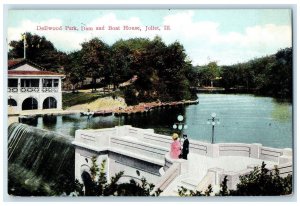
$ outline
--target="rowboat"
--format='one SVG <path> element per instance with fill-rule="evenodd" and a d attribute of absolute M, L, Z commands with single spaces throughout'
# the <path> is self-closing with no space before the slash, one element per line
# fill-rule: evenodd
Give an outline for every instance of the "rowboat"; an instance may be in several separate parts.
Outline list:
<path fill-rule="evenodd" d="M 80 112 L 80 115 L 83 116 L 91 116 L 95 113 L 93 112 Z"/>
<path fill-rule="evenodd" d="M 102 111 L 98 111 L 94 112 L 93 116 L 108 116 L 112 115 L 113 112 L 110 110 L 100 110 Z"/>

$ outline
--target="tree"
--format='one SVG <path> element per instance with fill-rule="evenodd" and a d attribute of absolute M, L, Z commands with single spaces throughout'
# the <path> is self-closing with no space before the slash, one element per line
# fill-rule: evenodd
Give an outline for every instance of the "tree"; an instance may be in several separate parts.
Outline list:
<path fill-rule="evenodd" d="M 169 45 L 165 44 L 160 37 L 156 36 L 153 40 L 139 38 L 137 39 L 132 39 L 124 41 L 120 41 L 112 47 L 122 48 L 127 54 L 124 56 L 119 53 L 119 59 L 126 58 L 126 63 L 120 66 L 119 69 L 122 68 L 120 74 L 124 72 L 127 74 L 135 75 L 139 78 L 128 88 L 124 88 L 125 96 L 125 100 L 127 104 L 132 104 L 141 102 L 158 101 L 156 100 L 167 101 L 179 101 L 179 100 L 195 98 L 195 95 L 192 94 L 190 90 L 190 79 L 192 79 L 190 73 L 192 70 L 191 62 L 187 58 L 184 48 L 179 42 L 175 42 Z"/>
<path fill-rule="evenodd" d="M 285 49 L 279 50 L 275 55 L 275 61 L 272 65 L 271 63 L 268 73 L 270 79 L 269 83 L 269 87 L 273 95 L 280 98 L 286 98 L 290 99 L 292 98 L 292 94 L 293 88 L 292 90 L 293 77 L 292 79 L 293 67 L 292 56 L 293 56 L 292 52 L 292 48 L 287 48 Z"/>
<path fill-rule="evenodd" d="M 67 76 L 67 78 L 70 82 L 72 85 L 72 89 L 73 93 L 74 93 L 77 87 L 78 83 L 82 82 L 85 78 L 85 71 L 83 66 L 81 62 L 82 56 L 81 50 L 76 52 L 73 52 L 69 54 L 68 53 L 66 64 L 64 68 L 64 70 Z"/>
<path fill-rule="evenodd" d="M 85 70 L 87 75 L 92 78 L 93 85 L 93 89 L 96 90 L 96 79 L 102 77 L 104 78 L 105 69 L 108 69 L 109 67 L 110 49 L 108 45 L 99 39 L 98 38 L 94 38 L 90 40 L 90 41 L 82 43 L 82 47 L 81 51 L 82 55 L 82 63 L 83 67 Z"/>
<path fill-rule="evenodd" d="M 292 57 L 292 48 L 286 48 L 278 51 L 276 54 L 258 58 L 256 58 L 244 63 L 240 63 L 228 66 L 223 66 L 221 69 L 222 78 L 221 83 L 226 90 L 230 90 L 232 87 L 238 91 L 252 92 L 256 94 L 272 96 L 276 98 L 283 99 L 292 100 L 292 74 L 293 70 Z"/>
<path fill-rule="evenodd" d="M 128 42 L 121 39 L 113 44 L 112 47 L 112 57 L 111 55 L 112 61 L 112 68 L 111 72 L 112 78 L 112 82 L 115 90 L 117 88 L 119 84 L 126 81 L 132 77 L 133 75 L 131 71 L 130 72 L 130 68 L 132 61 L 132 52 L 130 46 L 126 43 Z"/>
<path fill-rule="evenodd" d="M 219 71 L 218 66 L 216 61 L 211 61 L 213 62 L 208 63 L 207 68 L 207 77 L 210 81 L 212 87 L 213 86 L 213 82 L 216 78 L 217 77 L 219 76 Z"/>
<path fill-rule="evenodd" d="M 159 75 L 162 75 L 166 86 L 167 92 L 171 101 L 177 101 L 185 99 L 191 99 L 192 95 L 190 89 L 190 83 L 187 77 L 187 73 L 192 70 L 192 67 L 190 61 L 187 61 L 187 56 L 184 47 L 179 42 L 175 42 L 169 45 L 168 45 L 163 56 L 165 68 L 161 70 Z"/>
<path fill-rule="evenodd" d="M 41 37 L 37 35 L 33 35 L 29 32 L 25 33 L 26 43 L 26 59 L 28 59 L 37 64 L 50 71 L 56 71 L 64 65 L 66 60 L 66 54 L 63 52 L 59 51 L 54 47 L 53 43 L 49 41 L 43 36 Z M 12 41 L 8 44 L 11 48 L 9 51 L 8 55 L 9 59 L 16 58 L 23 58 L 24 56 L 24 43 L 22 38 L 21 40 L 17 41 Z"/>

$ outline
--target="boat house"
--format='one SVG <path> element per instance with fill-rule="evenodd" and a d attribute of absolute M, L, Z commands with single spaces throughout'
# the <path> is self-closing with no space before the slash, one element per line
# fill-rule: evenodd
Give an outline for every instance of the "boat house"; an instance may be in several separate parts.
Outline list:
<path fill-rule="evenodd" d="M 14 59 L 8 61 L 8 99 L 9 113 L 13 113 L 18 114 L 25 110 L 40 110 L 51 109 L 62 110 L 62 92 L 61 87 L 64 76 L 63 74 L 53 72 L 49 71 L 45 71 L 42 67 L 26 59 Z"/>

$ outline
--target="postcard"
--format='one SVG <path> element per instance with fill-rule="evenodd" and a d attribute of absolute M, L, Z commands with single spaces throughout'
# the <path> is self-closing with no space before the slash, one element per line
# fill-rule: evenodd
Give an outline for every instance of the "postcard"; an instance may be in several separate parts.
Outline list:
<path fill-rule="evenodd" d="M 294 158 L 293 131 L 293 63 L 292 8 L 257 9 L 251 8 L 199 9 L 152 9 L 26 10 L 12 9 L 8 11 L 7 28 L 7 89 L 8 126 L 7 159 L 8 164 L 7 193 L 12 198 L 16 196 L 54 197 L 103 196 L 153 196 L 158 197 L 225 196 L 292 196 L 294 192 L 293 171 Z"/>

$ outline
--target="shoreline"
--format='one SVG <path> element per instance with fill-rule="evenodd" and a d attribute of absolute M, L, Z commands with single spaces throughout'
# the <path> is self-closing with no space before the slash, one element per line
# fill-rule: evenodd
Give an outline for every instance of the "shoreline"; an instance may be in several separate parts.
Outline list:
<path fill-rule="evenodd" d="M 125 108 L 120 109 L 120 108 L 114 111 L 114 115 L 117 116 L 124 116 L 134 114 L 150 112 L 152 110 L 156 108 L 163 107 L 161 108 L 172 107 L 181 106 L 185 105 L 198 104 L 199 102 L 199 100 L 181 100 L 183 101 L 165 102 L 159 102 L 141 103 L 137 104 L 139 105 L 132 106 L 128 106 L 124 109 Z"/>
<path fill-rule="evenodd" d="M 186 105 L 198 104 L 200 100 L 181 100 L 183 101 L 165 102 L 157 102 L 139 103 L 138 105 L 121 107 L 117 108 L 104 108 L 100 110 L 92 111 L 90 112 L 94 112 L 95 116 L 108 116 L 112 115 L 119 116 L 124 116 L 134 114 L 144 113 L 149 112 L 154 109 L 157 108 L 165 108 L 181 106 Z M 70 114 L 78 114 L 86 112 L 87 108 L 86 109 L 76 110 L 67 110 L 69 109 L 63 110 L 38 110 L 23 112 L 19 114 L 8 114 L 9 119 L 14 117 L 16 119 L 23 116 L 26 117 L 31 117 L 52 116 L 56 116 Z"/>

